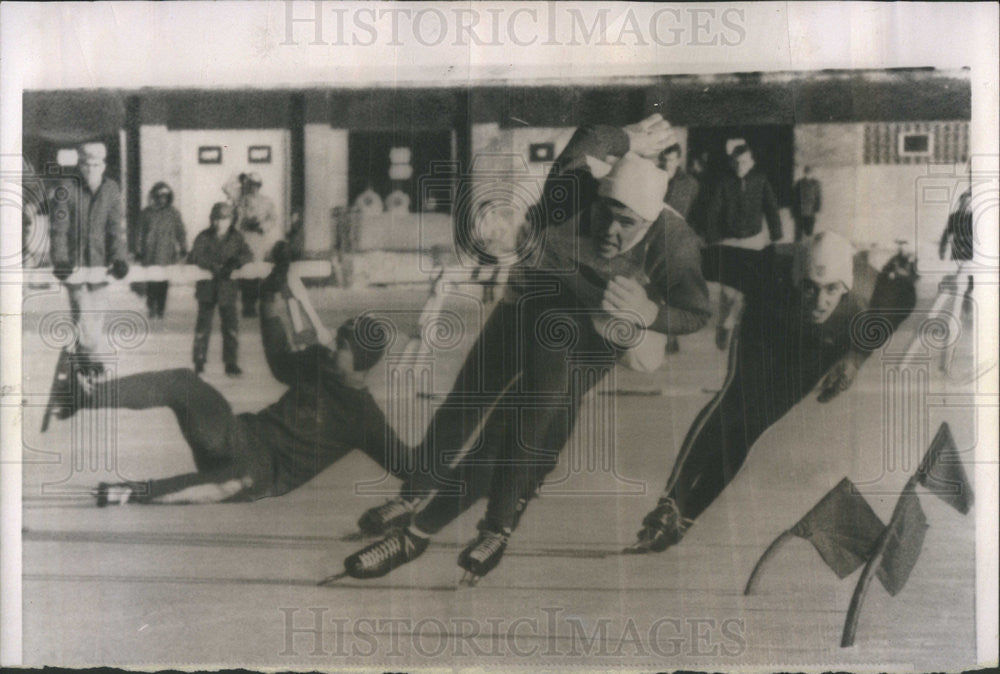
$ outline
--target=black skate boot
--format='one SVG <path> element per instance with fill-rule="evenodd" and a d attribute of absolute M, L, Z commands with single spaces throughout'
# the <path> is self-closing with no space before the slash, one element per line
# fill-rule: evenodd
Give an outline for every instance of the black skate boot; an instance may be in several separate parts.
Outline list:
<path fill-rule="evenodd" d="M 404 527 L 410 524 L 416 507 L 419 502 L 417 499 L 409 500 L 402 497 L 395 497 L 378 506 L 371 508 L 363 513 L 357 524 L 363 536 L 381 536 L 392 529 Z"/>
<path fill-rule="evenodd" d="M 650 552 L 660 552 L 680 542 L 693 520 L 683 517 L 674 499 L 670 497 L 662 497 L 654 510 L 647 514 L 643 521 L 643 529 L 638 532 L 638 541 L 626 549 L 625 553 L 636 554 L 642 554 Z"/>
<path fill-rule="evenodd" d="M 85 406 L 87 398 L 93 390 L 94 385 L 104 372 L 103 364 L 85 356 L 77 355 L 63 349 L 60 353 L 55 370 L 50 395 L 42 421 L 41 432 L 47 432 L 53 414 L 57 419 L 64 420 L 73 416 L 78 409 Z"/>
<path fill-rule="evenodd" d="M 366 547 L 345 559 L 344 564 L 346 574 L 354 578 L 363 579 L 381 577 L 398 567 L 417 558 L 426 550 L 429 544 L 429 539 L 418 536 L 406 529 L 400 529 L 392 532 L 380 540 Z"/>
<path fill-rule="evenodd" d="M 466 585 L 473 586 L 484 576 L 494 569 L 500 562 L 507 546 L 510 535 L 508 531 L 495 531 L 482 525 L 477 539 L 463 550 L 458 559 L 459 566 L 465 571 L 461 583 Z"/>

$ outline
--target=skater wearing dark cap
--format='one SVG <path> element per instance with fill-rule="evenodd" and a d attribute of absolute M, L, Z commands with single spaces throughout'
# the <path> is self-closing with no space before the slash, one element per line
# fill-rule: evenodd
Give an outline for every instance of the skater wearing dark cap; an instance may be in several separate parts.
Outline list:
<path fill-rule="evenodd" d="M 197 471 L 167 478 L 99 485 L 96 494 L 98 506 L 133 504 L 182 504 L 245 501 L 285 494 L 308 481 L 357 447 L 385 468 L 401 463 L 387 458 L 402 446 L 366 386 L 364 374 L 379 361 L 388 342 L 380 337 L 378 320 L 364 315 L 348 321 L 337 330 L 333 349 L 321 344 L 297 345 L 288 307 L 286 282 L 289 259 L 284 241 L 275 248 L 275 267 L 262 284 L 260 328 L 267 361 L 274 378 L 290 386 L 278 401 L 257 413 L 234 415 L 228 402 L 217 390 L 186 368 L 129 375 L 91 388 L 79 387 L 74 411 L 109 405 L 135 410 L 170 407 L 193 454 Z"/>

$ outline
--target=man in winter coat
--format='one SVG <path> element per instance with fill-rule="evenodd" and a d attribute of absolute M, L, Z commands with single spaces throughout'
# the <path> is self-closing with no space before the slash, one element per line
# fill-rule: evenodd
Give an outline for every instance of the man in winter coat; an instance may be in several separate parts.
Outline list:
<path fill-rule="evenodd" d="M 87 283 L 66 281 L 77 267 L 109 267 L 109 273 L 116 278 L 123 278 L 128 273 L 126 231 L 124 227 L 121 192 L 117 182 L 105 176 L 107 148 L 101 143 L 85 143 L 80 147 L 78 173 L 64 181 L 49 196 L 50 214 L 50 251 L 55 275 L 67 289 L 77 336 L 76 343 L 69 348 L 79 361 L 89 361 L 89 355 L 99 349 L 107 303 L 106 292 L 107 282 Z M 100 363 L 93 363 L 95 373 L 100 370 Z"/>

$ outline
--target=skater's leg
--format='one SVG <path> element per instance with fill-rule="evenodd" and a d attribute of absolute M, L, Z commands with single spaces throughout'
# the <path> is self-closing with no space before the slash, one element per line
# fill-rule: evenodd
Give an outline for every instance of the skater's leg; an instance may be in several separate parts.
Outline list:
<path fill-rule="evenodd" d="M 445 490 L 435 493 L 413 519 L 413 523 L 423 534 L 434 534 L 453 521 L 486 494 L 490 487 L 491 479 L 497 468 L 496 463 L 500 456 L 509 456 L 511 452 L 504 448 L 510 443 L 517 415 L 515 410 L 495 410 L 481 432 L 483 451 L 478 452 L 474 459 L 459 462 L 450 477 L 463 488 L 459 490 Z"/>
<path fill-rule="evenodd" d="M 108 309 L 106 301 L 106 284 L 65 284 L 68 293 L 72 319 L 77 330 L 76 339 L 72 349 L 77 355 L 83 357 L 100 350 L 105 314 Z"/>
<path fill-rule="evenodd" d="M 188 368 L 142 373 L 100 383 L 94 389 L 93 395 L 88 396 L 89 407 L 110 406 L 138 410 L 167 406 L 174 412 L 183 435 L 193 452 L 195 463 L 199 471 L 217 469 L 232 459 L 232 447 L 229 441 L 235 419 L 228 401 L 213 387 L 198 377 Z"/>
<path fill-rule="evenodd" d="M 401 444 L 369 447 L 369 455 L 400 459 L 399 477 L 404 481 L 398 497 L 366 511 L 357 522 L 361 531 L 368 534 L 379 534 L 400 523 L 409 521 L 421 501 L 428 512 L 420 518 L 428 533 L 433 533 L 451 521 L 482 493 L 489 478 L 493 446 L 481 441 L 488 434 L 481 434 L 479 443 L 474 440 L 478 430 L 489 426 L 492 412 L 489 402 L 495 402 L 511 389 L 516 375 L 515 307 L 501 304 L 495 309 L 465 361 L 448 397 L 436 412 L 422 442 L 411 450 L 403 450 Z M 376 433 L 375 438 L 391 439 L 395 438 L 395 433 Z"/>
<path fill-rule="evenodd" d="M 487 462 L 489 449 L 480 442 L 467 447 L 480 425 L 486 423 L 491 410 L 490 405 L 500 399 L 517 375 L 516 306 L 500 304 L 490 317 L 476 343 L 469 353 L 447 398 L 436 411 L 423 440 L 414 450 L 415 465 L 411 475 L 404 485 L 403 495 L 411 498 L 425 495 L 432 490 L 457 494 L 463 490 L 452 472 L 464 461 L 481 464 Z"/>
<path fill-rule="evenodd" d="M 551 395 L 553 400 L 563 400 L 563 405 L 548 404 L 541 406 L 528 403 L 519 411 L 515 423 L 508 425 L 506 442 L 501 444 L 501 454 L 493 471 L 485 520 L 485 527 L 494 531 L 511 531 L 515 528 L 529 501 L 534 497 L 545 478 L 555 467 L 571 436 L 584 405 L 605 405 L 606 399 L 585 398 L 586 394 L 614 368 L 614 353 L 608 350 L 598 357 L 606 347 L 596 333 L 588 332 L 589 325 L 579 325 L 580 342 L 573 350 L 589 353 L 586 365 L 573 365 L 572 354 L 562 350 L 551 350 L 535 343 L 525 352 L 524 392 Z M 595 442 L 596 438 L 583 437 L 581 442 Z M 581 452 L 590 452 L 592 448 L 582 447 Z"/>

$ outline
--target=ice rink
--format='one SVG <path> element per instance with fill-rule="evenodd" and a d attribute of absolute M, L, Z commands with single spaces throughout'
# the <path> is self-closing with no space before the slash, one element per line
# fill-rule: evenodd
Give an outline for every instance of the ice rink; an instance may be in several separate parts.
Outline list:
<path fill-rule="evenodd" d="M 941 421 L 949 421 L 970 473 L 976 421 L 972 408 L 923 404 L 918 395 L 945 399 L 970 387 L 944 379 L 932 360 L 927 388 L 887 393 L 882 382 L 888 359 L 879 353 L 866 364 L 851 390 L 823 406 L 811 395 L 759 440 L 741 473 L 677 546 L 659 555 L 621 556 L 657 499 L 689 424 L 723 379 L 726 358 L 714 345 L 714 324 L 680 340 L 682 350 L 651 376 L 617 369 L 612 470 L 588 470 L 586 458 L 567 451 L 541 497 L 531 503 L 501 565 L 475 587 L 458 587 L 457 553 L 474 534 L 482 503 L 440 533 L 423 557 L 381 579 L 315 586 L 361 545 L 351 538 L 358 515 L 390 494 L 397 483 L 358 451 L 290 495 L 246 504 L 96 508 L 84 493 L 102 479 L 163 477 L 194 468 L 189 452 L 168 409 L 106 415 L 104 431 L 85 420 L 88 410 L 38 433 L 57 351 L 38 336 L 41 317 L 67 308 L 63 290 L 29 290 L 24 306 L 23 637 L 25 664 L 181 665 L 316 668 L 355 666 L 405 669 L 461 666 L 728 669 L 744 665 L 776 670 L 809 666 L 950 669 L 975 661 L 974 510 L 964 517 L 930 494 L 920 496 L 930 526 L 919 561 L 902 593 L 892 599 L 876 582 L 868 594 L 854 648 L 839 648 L 844 617 L 859 572 L 840 581 L 806 541 L 795 539 L 774 559 L 754 596 L 742 596 L 743 585 L 764 548 L 846 475 L 859 485 L 878 516 L 887 521 L 903 484 L 927 446 L 891 453 L 885 414 L 908 401 L 923 410 L 916 436 L 928 442 Z M 119 352 L 118 374 L 189 366 L 196 305 L 190 288 L 174 287 L 170 291 L 166 320 Z M 240 335 L 241 380 L 223 376 L 217 320 L 205 378 L 229 398 L 235 412 L 256 411 L 277 398 L 283 389 L 268 373 L 255 320 L 241 319 Z M 423 286 L 360 290 L 312 289 L 313 302 L 329 327 L 368 309 L 396 311 L 410 322 L 426 299 Z M 434 355 L 434 391 L 445 393 L 481 320 L 472 287 L 447 305 L 469 325 L 458 348 Z M 121 286 L 114 290 L 115 310 L 146 313 L 142 299 Z M 385 363 L 372 373 L 372 391 L 388 406 Z M 972 370 L 968 339 L 960 341 L 953 374 Z M 900 352 L 913 339 L 916 316 L 905 324 L 891 346 Z M 930 306 L 934 292 L 922 288 L 921 307 Z"/>

